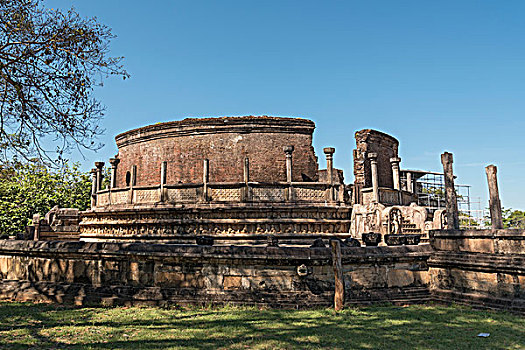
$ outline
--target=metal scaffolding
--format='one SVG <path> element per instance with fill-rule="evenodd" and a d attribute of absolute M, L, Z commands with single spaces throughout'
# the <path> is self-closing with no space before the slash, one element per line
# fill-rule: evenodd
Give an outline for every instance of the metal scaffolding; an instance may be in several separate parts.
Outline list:
<path fill-rule="evenodd" d="M 414 170 L 404 170 L 401 181 L 405 189 L 407 184 L 406 173 L 411 172 L 415 182 L 414 191 L 417 196 L 417 204 L 421 206 L 426 207 L 431 215 L 437 210 L 446 208 L 446 203 L 444 179 L 444 174 L 442 173 Z M 479 228 L 484 227 L 487 221 L 487 216 L 486 209 L 482 208 L 480 197 L 473 201 L 471 197 L 471 186 L 463 184 L 455 184 L 459 213 L 460 227 L 465 228 Z"/>

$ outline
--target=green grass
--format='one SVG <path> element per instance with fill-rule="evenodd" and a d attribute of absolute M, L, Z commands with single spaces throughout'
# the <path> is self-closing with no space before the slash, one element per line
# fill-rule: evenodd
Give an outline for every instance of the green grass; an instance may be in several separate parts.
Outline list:
<path fill-rule="evenodd" d="M 70 308 L 56 305 L 21 303 L 0 303 L 0 349 L 243 349 L 477 349 L 525 349 L 525 318 L 502 312 L 490 312 L 473 310 L 465 307 L 432 305 L 403 307 L 383 306 L 348 308 L 337 314 L 331 309 L 311 310 L 272 310 L 242 307 L 171 309 L 130 307 L 126 308 Z M 491 333 L 489 338 L 476 337 L 479 332 Z"/>

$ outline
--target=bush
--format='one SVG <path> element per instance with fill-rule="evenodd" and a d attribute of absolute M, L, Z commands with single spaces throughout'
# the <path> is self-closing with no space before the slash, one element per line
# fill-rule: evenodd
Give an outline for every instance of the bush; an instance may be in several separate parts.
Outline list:
<path fill-rule="evenodd" d="M 60 170 L 52 170 L 41 164 L 26 164 L 18 163 L 0 166 L 0 236 L 14 235 L 25 230 L 25 226 L 30 224 L 32 216 L 37 213 L 44 215 L 54 206 L 65 207 L 73 207 L 84 211 L 89 207 L 91 184 L 89 173 L 80 172 L 78 163 L 70 165 L 66 163 Z"/>

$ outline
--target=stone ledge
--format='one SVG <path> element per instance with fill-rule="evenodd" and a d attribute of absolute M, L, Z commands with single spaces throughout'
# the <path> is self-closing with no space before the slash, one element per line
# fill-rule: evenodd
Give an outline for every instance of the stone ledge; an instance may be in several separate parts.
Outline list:
<path fill-rule="evenodd" d="M 432 254 L 428 261 L 429 267 L 450 268 L 462 269 L 489 272 L 507 273 L 516 274 L 525 274 L 525 256 L 521 255 L 503 255 L 476 253 L 460 252 L 456 253 L 450 252 L 443 252 L 439 251 Z"/>

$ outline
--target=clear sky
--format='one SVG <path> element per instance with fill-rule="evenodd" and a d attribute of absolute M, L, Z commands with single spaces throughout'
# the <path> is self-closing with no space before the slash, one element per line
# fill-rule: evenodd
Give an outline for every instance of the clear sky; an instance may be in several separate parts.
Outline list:
<path fill-rule="evenodd" d="M 107 134 L 100 140 L 107 145 L 97 153 L 86 152 L 83 162 L 87 170 L 95 160 L 106 160 L 117 152 L 113 136 L 123 131 L 157 122 L 204 116 L 249 115 L 300 116 L 316 121 L 314 144 L 321 166 L 325 167 L 322 147 L 336 147 L 335 166 L 344 169 L 347 184 L 353 181 L 352 164 L 353 135 L 356 130 L 374 128 L 395 136 L 400 142 L 401 168 L 442 171 L 439 154 L 446 150 L 454 153 L 454 167 L 458 177 L 457 182 L 472 185 L 473 197 L 479 197 L 486 208 L 488 199 L 484 165 L 497 164 L 503 206 L 525 210 L 525 1 L 466 1 L 390 1 L 325 1 L 249 0 L 171 1 L 55 0 L 43 2 L 49 7 L 68 8 L 72 6 L 83 16 L 95 16 L 118 36 L 112 43 L 112 55 L 125 57 L 125 65 L 132 77 L 126 81 L 110 79 L 96 92 L 108 109 L 103 124 Z"/>

